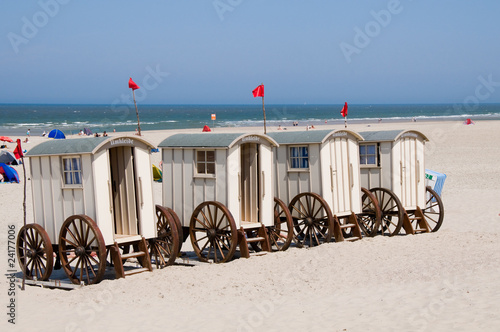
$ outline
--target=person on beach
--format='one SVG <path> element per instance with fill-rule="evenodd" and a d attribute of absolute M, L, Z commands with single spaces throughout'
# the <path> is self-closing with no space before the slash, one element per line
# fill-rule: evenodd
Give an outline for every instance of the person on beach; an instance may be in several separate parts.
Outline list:
<path fill-rule="evenodd" d="M 30 134 L 30 129 L 28 129 L 27 131 L 27 135 L 29 138 Z"/>
<path fill-rule="evenodd" d="M 105 130 L 103 133 L 104 138 L 105 137 L 109 136 L 108 135 Z"/>
<path fill-rule="evenodd" d="M 279 125 L 278 128 L 278 130 L 282 130 L 281 125 Z"/>

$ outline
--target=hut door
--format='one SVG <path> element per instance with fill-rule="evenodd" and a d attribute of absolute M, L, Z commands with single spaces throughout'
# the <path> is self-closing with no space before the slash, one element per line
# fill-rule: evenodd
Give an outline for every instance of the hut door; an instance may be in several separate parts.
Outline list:
<path fill-rule="evenodd" d="M 417 187 L 417 175 L 416 144 L 416 139 L 406 138 L 401 142 L 401 156 L 400 163 L 401 171 L 400 169 L 401 182 L 401 201 L 402 205 L 406 208 L 412 207 L 416 207 L 416 201 L 417 197 L 416 193 Z"/>
<path fill-rule="evenodd" d="M 331 205 L 334 214 L 351 211 L 351 188 L 353 184 L 352 173 L 352 164 L 350 164 L 349 153 L 348 139 L 342 138 L 335 138 L 331 144 L 331 181 L 331 186 L 333 201 Z"/>
<path fill-rule="evenodd" d="M 260 206 L 259 193 L 259 186 L 260 180 L 259 176 L 260 172 L 259 167 L 259 162 L 258 145 L 254 143 L 248 143 L 240 145 L 241 153 L 241 174 L 240 178 L 241 214 L 242 222 L 259 222 L 259 210 Z"/>
<path fill-rule="evenodd" d="M 133 148 L 124 146 L 109 149 L 111 173 L 114 219 L 115 233 L 117 236 L 124 235 L 138 235 L 138 230 L 137 203 L 136 194 L 134 161 Z"/>

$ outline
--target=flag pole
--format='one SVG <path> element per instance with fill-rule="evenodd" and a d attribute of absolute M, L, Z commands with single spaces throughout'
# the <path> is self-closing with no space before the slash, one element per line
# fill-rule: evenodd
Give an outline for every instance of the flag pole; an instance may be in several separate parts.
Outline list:
<path fill-rule="evenodd" d="M 264 96 L 262 96 L 262 107 L 263 111 L 264 125 L 264 134 L 266 134 L 266 116 L 264 102 Z"/>
<path fill-rule="evenodd" d="M 139 115 L 137 106 L 135 97 L 135 93 L 134 89 L 132 89 L 134 102 L 136 113 L 137 118 L 138 122 L 138 135 L 141 136 L 141 130 L 140 126 Z"/>
<path fill-rule="evenodd" d="M 21 161 L 23 168 L 24 191 L 23 202 L 23 223 L 25 231 L 24 234 L 23 252 L 26 253 L 27 250 L 26 245 L 26 192 L 26 172 L 24 160 L 24 153 L 22 153 L 21 156 Z M 26 260 L 24 261 L 25 269 L 23 272 L 23 277 L 21 290 L 25 291 L 26 270 Z M 22 148 L 21 146 L 20 139 L 18 139 L 18 145 L 21 149 L 21 153 L 22 152 Z"/>
<path fill-rule="evenodd" d="M 345 128 L 347 128 L 347 117 L 344 117 L 345 123 Z"/>

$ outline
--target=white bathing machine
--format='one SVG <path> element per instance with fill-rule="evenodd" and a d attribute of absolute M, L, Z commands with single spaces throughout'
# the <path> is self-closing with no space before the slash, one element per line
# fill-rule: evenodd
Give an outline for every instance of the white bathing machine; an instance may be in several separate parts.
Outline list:
<path fill-rule="evenodd" d="M 286 250 L 293 239 L 290 215 L 285 204 L 275 197 L 273 183 L 274 175 L 272 171 L 273 150 L 278 144 L 269 136 L 257 134 L 223 133 L 200 133 L 198 134 L 177 134 L 167 138 L 158 145 L 162 150 L 163 186 L 163 205 L 172 209 L 181 221 L 182 232 L 181 236 L 184 240 L 189 234 L 194 251 L 202 261 L 224 262 L 231 259 L 238 245 L 242 256 L 248 257 L 248 242 L 256 249 L 271 250 Z"/>
<path fill-rule="evenodd" d="M 22 228 L 18 236 L 18 257 L 22 269 L 28 279 L 48 280 L 53 268 L 53 251 L 58 252 L 56 260 L 56 269 L 61 265 L 71 281 L 77 284 L 90 284 L 98 282 L 102 279 L 106 266 L 107 250 L 111 251 L 117 277 L 152 269 L 145 240 L 156 238 L 156 218 L 153 197 L 150 149 L 155 147 L 141 137 L 115 136 L 52 140 L 34 146 L 26 155 L 29 159 L 34 218 L 33 223 Z M 137 258 L 144 268 L 124 272 L 122 261 L 132 257 Z M 126 254 L 130 246 L 134 246 L 135 252 Z"/>
<path fill-rule="evenodd" d="M 424 153 L 425 143 L 429 139 L 422 133 L 415 130 L 391 130 L 389 131 L 381 131 L 359 132 L 364 139 L 359 145 L 361 176 L 361 182 L 362 186 L 370 189 L 376 196 L 382 211 L 382 220 L 379 232 L 388 235 L 398 234 L 402 227 L 409 233 L 435 231 L 441 226 L 444 215 L 444 211 L 441 199 L 431 188 L 427 188 L 425 184 L 425 157 Z"/>
<path fill-rule="evenodd" d="M 363 138 L 355 132 L 348 130 L 310 130 L 306 131 L 274 132 L 268 134 L 278 142 L 279 146 L 275 147 L 274 163 L 276 176 L 274 184 L 278 197 L 288 202 L 294 224 L 295 235 L 299 244 L 313 246 L 330 241 L 333 234 L 337 242 L 344 240 L 344 235 L 353 235 L 349 239 L 360 239 L 361 235 L 358 220 L 375 219 L 367 224 L 373 224 L 380 215 L 373 197 L 368 191 L 363 195 L 361 191 L 360 180 L 358 143 Z"/>

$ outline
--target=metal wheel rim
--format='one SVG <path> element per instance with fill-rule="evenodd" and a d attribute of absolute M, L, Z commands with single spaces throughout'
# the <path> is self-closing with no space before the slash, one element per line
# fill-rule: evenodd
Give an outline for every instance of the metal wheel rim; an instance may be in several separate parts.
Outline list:
<path fill-rule="evenodd" d="M 325 200 L 322 197 L 315 193 L 302 193 L 294 197 L 294 198 L 289 205 L 289 210 L 292 216 L 294 231 L 294 237 L 299 246 L 316 246 L 326 242 L 330 242 L 333 232 L 333 215 Z"/>
<path fill-rule="evenodd" d="M 75 284 L 79 284 L 83 283 L 87 285 L 98 283 L 104 276 L 106 265 L 106 249 L 103 237 L 96 223 L 90 217 L 83 215 L 75 215 L 66 219 L 61 228 L 59 239 L 59 254 L 63 268 L 70 280 Z"/>
<path fill-rule="evenodd" d="M 29 224 L 22 227 L 18 234 L 16 245 L 17 249 L 18 262 L 26 278 L 31 280 L 35 278 L 42 281 L 49 279 L 53 269 L 53 248 L 49 236 L 42 226 L 35 224 Z M 25 234 L 26 236 L 26 251 L 25 248 Z"/>
<path fill-rule="evenodd" d="M 233 216 L 229 211 L 222 203 L 214 201 L 209 201 L 201 204 L 195 209 L 190 220 L 190 237 L 193 249 L 201 261 L 205 262 L 212 260 L 216 263 L 221 263 L 229 261 L 234 254 L 237 246 L 238 236 Z"/>
<path fill-rule="evenodd" d="M 157 237 L 149 240 L 150 257 L 154 262 L 157 268 L 163 268 L 174 263 L 179 253 L 179 237 L 176 223 L 168 209 L 159 205 L 156 205 L 156 211 L 157 221 L 156 225 L 157 229 Z"/>

